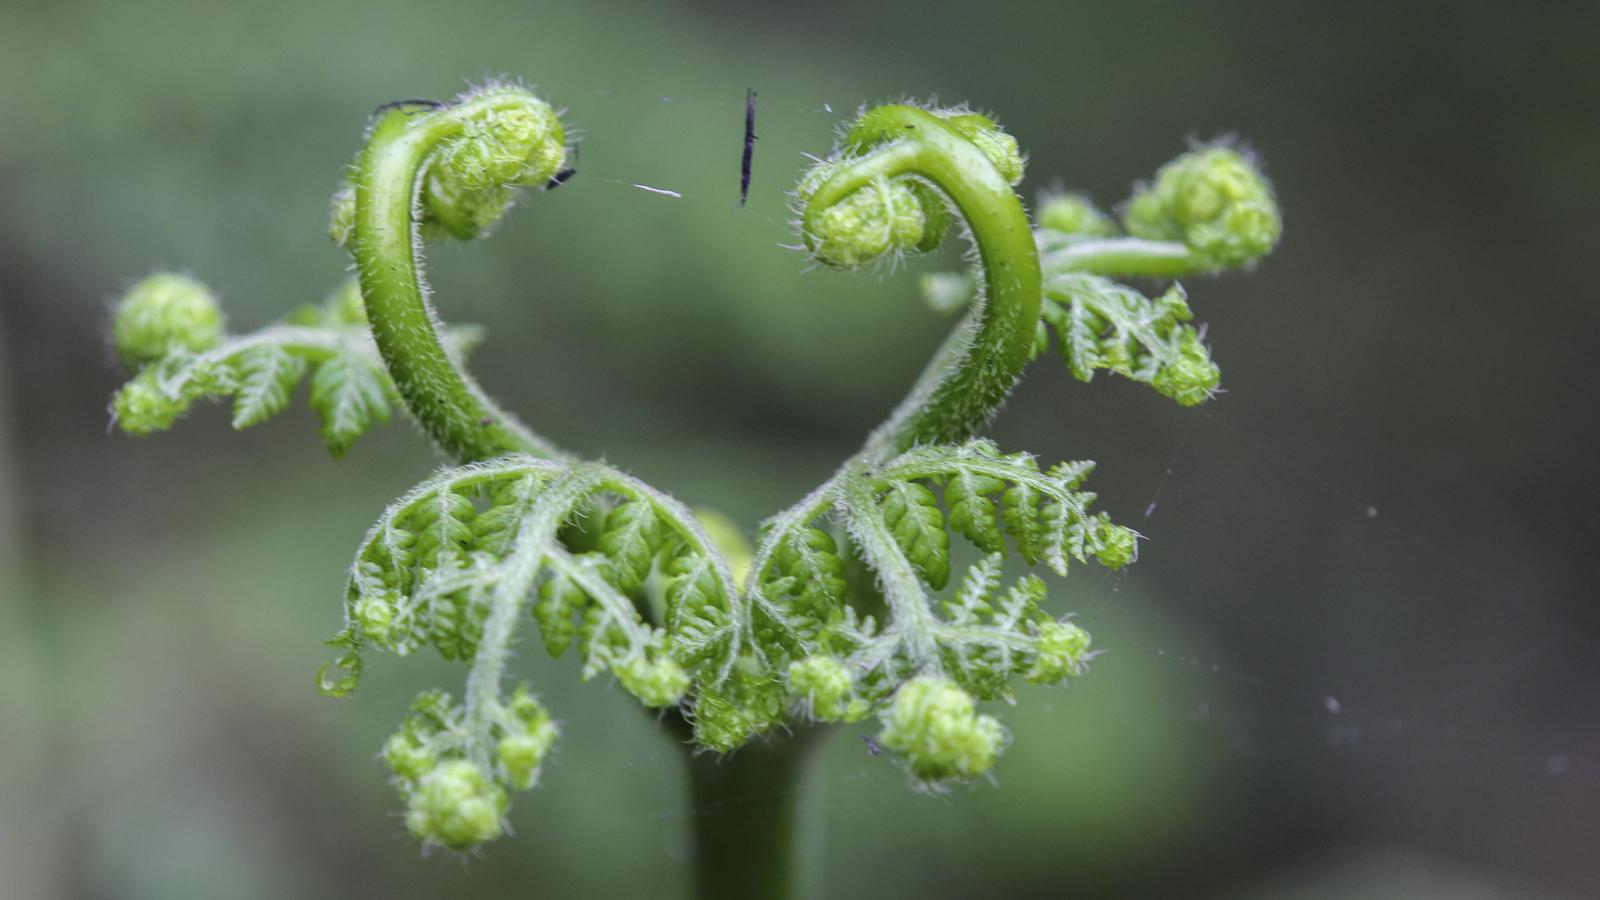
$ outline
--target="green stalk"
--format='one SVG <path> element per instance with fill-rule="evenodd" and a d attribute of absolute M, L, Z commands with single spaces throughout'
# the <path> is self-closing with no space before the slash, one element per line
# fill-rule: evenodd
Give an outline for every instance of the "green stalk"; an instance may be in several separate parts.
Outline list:
<path fill-rule="evenodd" d="M 491 94 L 437 110 L 405 106 L 390 110 L 377 122 L 357 163 L 354 246 L 362 293 L 376 344 L 408 409 L 431 438 L 456 462 L 466 463 L 514 452 L 559 458 L 557 449 L 493 403 L 463 368 L 450 358 L 440 339 L 438 317 L 428 302 L 419 257 L 419 196 L 430 159 L 442 144 L 461 135 L 468 120 L 528 101 L 516 94 Z"/>
<path fill-rule="evenodd" d="M 797 858 L 799 824 L 805 778 L 813 752 L 826 729 L 805 727 L 786 739 L 754 743 L 726 757 L 704 754 L 688 757 L 697 900 L 790 900 L 798 895 L 797 887 L 802 866 Z"/>
<path fill-rule="evenodd" d="M 978 252 L 985 285 L 984 297 L 965 336 L 953 339 L 935 359 L 891 417 L 868 439 L 868 455 L 877 459 L 919 444 L 966 440 L 987 423 L 1019 379 L 1029 359 L 1041 305 L 1041 272 L 1030 222 L 1015 191 L 983 151 L 938 116 L 913 106 L 884 106 L 866 113 L 851 132 L 851 141 L 858 146 L 880 145 L 862 157 L 843 160 L 837 171 L 806 200 L 802 227 L 814 233 L 823 211 L 876 180 L 915 175 L 944 191 L 966 223 Z"/>

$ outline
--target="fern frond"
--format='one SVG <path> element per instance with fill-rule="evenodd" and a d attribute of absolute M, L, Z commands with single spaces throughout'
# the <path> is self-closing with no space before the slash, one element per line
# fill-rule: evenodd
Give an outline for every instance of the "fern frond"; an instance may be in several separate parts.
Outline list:
<path fill-rule="evenodd" d="M 1193 321 L 1185 290 L 1176 282 L 1158 297 L 1150 298 L 1134 289 L 1103 276 L 1071 271 L 1051 271 L 1047 266 L 1041 310 L 1040 340 L 1035 355 L 1049 344 L 1047 327 L 1055 332 L 1059 349 L 1074 378 L 1089 383 L 1097 371 L 1110 371 L 1137 382 L 1144 383 L 1183 406 L 1196 406 L 1215 394 L 1221 374 Z M 947 312 L 961 307 L 954 296 L 969 302 L 977 288 L 971 273 L 933 273 L 921 281 L 923 299 L 934 311 Z"/>
<path fill-rule="evenodd" d="M 238 365 L 238 387 L 236 392 L 232 423 L 236 430 L 258 424 L 283 410 L 288 404 L 291 393 L 303 375 L 306 367 L 305 360 L 290 353 L 278 346 L 266 345 L 240 353 Z"/>
<path fill-rule="evenodd" d="M 224 335 L 220 329 L 205 343 L 172 341 L 123 355 L 138 371 L 113 397 L 112 410 L 117 426 L 130 435 L 142 436 L 168 429 L 198 402 L 208 398 L 233 398 L 232 427 L 240 430 L 259 424 L 283 411 L 307 371 L 311 372 L 310 404 L 319 415 L 322 436 L 335 457 L 343 454 L 356 439 L 376 425 L 387 421 L 397 394 L 361 315 L 359 294 L 352 282 L 319 307 L 306 307 L 283 321 L 248 334 Z M 462 354 L 479 339 L 477 328 L 462 327 L 445 330 L 454 351 Z"/>
<path fill-rule="evenodd" d="M 1221 376 L 1196 328 L 1188 323 L 1193 318 L 1182 287 L 1176 284 L 1154 299 L 1101 276 L 1073 274 L 1049 277 L 1041 316 L 1055 329 L 1070 372 L 1081 381 L 1089 382 L 1096 370 L 1105 369 L 1146 385 L 1186 407 L 1200 404 L 1214 393 Z"/>
<path fill-rule="evenodd" d="M 1093 464 L 1069 461 L 1043 471 L 1031 454 L 1005 454 L 986 439 L 961 444 L 919 446 L 876 466 L 856 460 L 809 497 L 771 523 L 756 555 L 744 601 L 753 612 L 753 652 L 768 668 L 785 671 L 790 708 L 803 717 L 850 721 L 876 709 L 884 712 L 910 681 L 922 676 L 943 679 L 979 699 L 1008 698 L 1014 677 L 1053 682 L 1084 671 L 1088 645 L 1062 639 L 1066 625 L 1044 613 L 1045 583 L 1030 574 L 1003 592 L 999 580 L 1004 555 L 1013 545 L 1025 562 L 1041 562 L 1062 576 L 1072 564 L 1093 561 L 1112 569 L 1130 562 L 1138 536 L 1091 509 L 1095 496 L 1080 489 Z M 845 590 L 843 554 L 824 526 L 828 519 L 843 525 L 852 547 L 877 578 L 887 610 L 881 622 Z M 715 723 L 719 739 L 761 720 L 724 694 L 702 715 Z M 937 597 L 951 578 L 951 535 L 964 537 L 986 555 L 967 569 L 947 600 Z"/>
<path fill-rule="evenodd" d="M 882 508 L 885 520 L 897 543 L 913 566 L 933 590 L 943 589 L 948 582 L 950 569 L 948 535 L 943 514 L 932 491 L 922 484 L 905 481 L 890 481 L 886 484 Z"/>
<path fill-rule="evenodd" d="M 513 456 L 440 471 L 387 508 L 360 546 L 348 580 L 345 629 L 331 642 L 347 652 L 337 661 L 344 677 L 323 684 L 329 693 L 348 693 L 360 678 L 363 642 L 402 654 L 431 643 L 443 657 L 470 663 L 465 702 L 459 709 L 431 694 L 420 703 L 449 715 L 412 717 L 395 740 L 432 760 L 423 774 L 401 775 L 400 786 L 414 807 L 452 760 L 462 760 L 493 777 L 476 789 L 504 804 L 503 790 L 529 786 L 552 733 L 530 733 L 513 714 L 525 692 L 508 699 L 501 693 L 501 677 L 520 621 L 530 607 L 548 651 L 557 657 L 576 644 L 585 678 L 608 672 L 645 706 L 662 707 L 696 701 L 694 685 L 715 686 L 740 650 L 742 621 L 726 564 L 693 514 L 665 495 L 617 470 L 597 463 L 565 463 Z M 575 553 L 560 538 L 598 509 L 605 510 L 594 549 Z M 649 589 L 660 560 L 666 595 L 665 622 L 649 621 L 634 596 Z"/>

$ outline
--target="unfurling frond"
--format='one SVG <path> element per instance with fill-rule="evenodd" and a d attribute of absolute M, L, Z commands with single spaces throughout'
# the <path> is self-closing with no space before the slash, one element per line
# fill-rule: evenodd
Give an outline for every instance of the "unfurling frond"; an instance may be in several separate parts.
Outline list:
<path fill-rule="evenodd" d="M 321 305 L 304 307 L 280 323 L 243 335 L 225 335 L 220 313 L 202 285 L 180 276 L 156 275 L 133 287 L 118 308 L 112 335 L 119 352 L 137 371 L 111 400 L 116 424 L 126 433 L 141 436 L 165 430 L 199 401 L 209 398 L 233 398 L 233 428 L 241 429 L 257 425 L 282 411 L 307 372 L 311 372 L 309 401 L 321 420 L 323 437 L 333 455 L 342 455 L 356 438 L 389 419 L 396 392 L 367 330 L 358 289 L 352 280 Z M 457 352 L 463 352 L 476 342 L 476 328 L 454 328 L 446 332 Z"/>
<path fill-rule="evenodd" d="M 1189 406 L 1213 396 L 1220 376 L 1178 284 L 1150 295 L 1113 279 L 1191 277 L 1252 265 L 1278 243 L 1282 221 L 1272 189 L 1249 155 L 1225 145 L 1199 147 L 1164 166 L 1112 217 L 1080 193 L 1044 195 L 1032 222 L 1016 190 L 1026 166 L 1019 144 L 989 117 L 965 108 L 892 104 L 860 110 L 831 153 L 803 174 L 793 196 L 803 248 L 822 266 L 847 269 L 933 251 L 956 226 L 972 246 L 970 271 L 922 275 L 923 294 L 938 311 L 966 313 L 900 404 L 828 481 L 762 527 L 754 552 L 738 526 L 711 511 L 690 509 L 620 470 L 566 454 L 490 400 L 461 363 L 477 333 L 440 325 L 420 253 L 428 240 L 484 236 L 526 187 L 556 187 L 570 176 L 561 114 L 523 85 L 491 82 L 447 102 L 404 100 L 379 106 L 331 204 L 329 234 L 352 255 L 358 277 L 327 300 L 250 334 L 229 334 L 210 290 L 188 276 L 157 274 L 133 287 L 118 306 L 111 330 L 117 353 L 134 374 L 111 402 L 116 424 L 135 436 L 166 429 L 201 399 L 231 397 L 234 428 L 253 427 L 285 410 L 302 381 L 335 456 L 401 405 L 452 463 L 387 507 L 360 545 L 346 581 L 343 628 L 327 642 L 336 656 L 317 674 L 321 691 L 338 697 L 357 688 L 372 648 L 403 656 L 427 649 L 469 668 L 463 691 L 425 690 L 383 749 L 411 834 L 426 845 L 466 850 L 505 834 L 511 793 L 533 787 L 559 731 L 526 683 L 506 691 L 512 650 L 540 644 L 552 657 L 575 656 L 583 679 L 605 676 L 657 717 L 691 731 L 694 750 L 728 754 L 759 738 L 814 723 L 879 721 L 878 745 L 894 753 L 919 787 L 934 789 L 989 773 L 1011 737 L 978 703 L 1011 699 L 1014 683 L 1057 684 L 1084 674 L 1092 657 L 1090 633 L 1070 618 L 1046 611 L 1047 582 L 1022 567 L 1043 566 L 1060 577 L 1090 562 L 1115 571 L 1135 560 L 1139 536 L 1094 510 L 1087 461 L 1042 468 L 1030 453 L 1004 453 L 980 435 L 1052 336 L 1076 379 L 1109 370 Z M 747 108 L 746 177 L 755 95 Z"/>
<path fill-rule="evenodd" d="M 1057 333 L 1060 349 L 1072 374 L 1081 381 L 1089 381 L 1097 369 L 1104 369 L 1145 384 L 1184 406 L 1195 406 L 1213 395 L 1221 376 L 1191 319 L 1192 315 L 1181 286 L 1174 285 L 1156 299 L 1100 276 L 1078 274 L 1055 276 L 1047 281 L 1043 318 Z"/>
<path fill-rule="evenodd" d="M 745 586 L 756 638 L 752 653 L 784 673 L 789 705 L 799 715 L 821 721 L 853 721 L 882 710 L 886 725 L 884 746 L 901 751 L 915 779 L 930 786 L 984 772 L 1001 749 L 1000 732 L 973 720 L 986 737 L 960 752 L 935 753 L 908 735 L 922 700 L 901 699 L 934 683 L 965 698 L 969 719 L 973 700 L 1009 697 L 1012 678 L 1052 684 L 1084 672 L 1089 657 L 1087 631 L 1044 613 L 1045 585 L 1032 575 L 1003 590 L 1000 575 L 1003 556 L 1014 548 L 1027 563 L 1041 562 L 1062 576 L 1072 564 L 1093 560 L 1113 570 L 1132 560 L 1137 535 L 1090 510 L 1094 496 L 1079 489 L 1092 466 L 1068 462 L 1043 471 L 1028 454 L 1003 454 L 989 441 L 961 444 L 920 446 L 876 466 L 849 467 L 818 493 L 771 523 Z M 873 615 L 845 592 L 844 566 L 835 539 L 818 525 L 827 518 L 839 522 L 878 580 L 886 608 Z M 937 595 L 951 579 L 951 536 L 964 538 L 985 554 L 942 602 Z M 722 729 L 759 729 L 760 717 L 737 719 L 738 707 L 725 704 L 700 714 Z M 961 705 L 948 697 L 933 706 Z"/>
<path fill-rule="evenodd" d="M 345 629 L 330 642 L 348 651 L 338 664 L 347 676 L 322 688 L 333 695 L 352 691 L 360 672 L 363 644 L 405 655 L 425 645 L 471 666 L 465 702 L 459 709 L 431 694 L 420 701 L 431 713 L 410 719 L 397 741 L 427 748 L 428 775 L 396 774 L 411 807 L 407 822 L 420 837 L 454 847 L 493 838 L 505 803 L 503 790 L 528 788 L 554 732 L 524 690 L 508 699 L 500 695 L 501 676 L 519 623 L 531 612 L 552 655 L 577 645 L 585 678 L 608 672 L 646 707 L 672 707 L 685 700 L 696 682 L 710 686 L 741 649 L 734 590 L 726 565 L 695 517 L 675 501 L 617 470 L 598 464 L 567 464 L 516 456 L 442 471 L 390 506 L 362 543 L 348 580 Z M 597 531 L 590 550 L 576 552 L 562 542 L 563 531 Z M 667 627 L 652 623 L 642 611 L 659 599 L 668 607 Z M 444 815 L 445 798 L 469 804 L 474 813 Z M 426 736 L 420 723 L 435 722 Z"/>

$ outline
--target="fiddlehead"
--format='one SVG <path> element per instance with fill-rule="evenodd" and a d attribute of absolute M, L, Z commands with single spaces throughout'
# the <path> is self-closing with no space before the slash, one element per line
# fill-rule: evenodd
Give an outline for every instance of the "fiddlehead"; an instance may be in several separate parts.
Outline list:
<path fill-rule="evenodd" d="M 407 102 L 378 111 L 365 146 L 352 167 L 351 183 L 335 195 L 331 231 L 354 255 L 375 342 L 407 407 L 433 440 L 454 459 L 464 462 L 515 452 L 554 456 L 554 448 L 492 402 L 451 354 L 441 335 L 438 318 L 430 304 L 421 265 L 423 238 L 449 237 L 469 239 L 487 231 L 509 207 L 520 187 L 544 185 L 560 169 L 565 156 L 563 125 L 554 110 L 530 92 L 517 86 L 491 84 L 441 106 Z"/>
<path fill-rule="evenodd" d="M 802 237 L 815 258 L 822 264 L 850 269 L 885 256 L 930 250 L 937 247 L 952 223 L 952 206 L 972 237 L 984 287 L 972 321 L 961 327 L 923 375 L 908 398 L 868 442 L 879 457 L 922 443 L 958 441 L 971 436 L 986 423 L 1013 387 L 1029 357 L 1038 316 L 1040 269 L 1026 214 L 1011 185 L 1022 178 L 1023 160 L 1015 141 L 988 118 L 963 109 L 933 110 L 894 104 L 864 112 L 847 131 L 835 153 L 804 175 L 797 192 Z"/>
<path fill-rule="evenodd" d="M 1125 233 L 1083 195 L 1061 194 L 1046 197 L 1040 205 L 1036 238 L 1041 254 L 1044 293 L 1036 352 L 1048 345 L 1047 325 L 1055 331 L 1063 358 L 1075 378 L 1088 382 L 1096 370 L 1107 370 L 1148 385 L 1183 406 L 1196 406 L 1214 394 L 1221 375 L 1192 320 L 1185 290 L 1176 283 L 1155 298 L 1111 279 L 1121 277 L 1209 274 L 1250 265 L 1273 249 L 1281 233 L 1281 218 L 1272 188 L 1247 154 L 1227 146 L 1209 146 L 1186 153 L 1161 168 L 1152 184 L 1139 188 L 1125 205 Z M 972 298 L 978 289 L 973 274 L 935 273 L 923 276 L 923 295 L 937 311 L 952 311 Z"/>
<path fill-rule="evenodd" d="M 492 83 L 445 104 L 409 100 L 383 106 L 374 115 L 365 146 L 333 200 L 330 233 L 356 257 L 360 288 L 346 288 L 321 314 L 300 313 L 282 325 L 226 341 L 219 340 L 221 316 L 202 286 L 179 276 L 158 275 L 133 290 L 121 306 L 112 332 L 121 354 L 139 372 L 113 401 L 113 411 L 124 430 L 139 435 L 166 428 L 194 402 L 206 396 L 236 395 L 235 427 L 251 425 L 280 410 L 308 362 L 316 363 L 310 399 L 324 418 L 324 437 L 337 455 L 373 423 L 387 420 L 391 398 L 398 396 L 423 428 L 451 457 L 463 463 L 516 451 L 555 457 L 557 450 L 492 402 L 464 369 L 464 331 L 444 327 L 429 302 L 420 260 L 423 239 L 471 238 L 486 232 L 510 207 L 521 187 L 545 185 L 565 160 L 564 131 L 555 111 L 524 88 Z"/>

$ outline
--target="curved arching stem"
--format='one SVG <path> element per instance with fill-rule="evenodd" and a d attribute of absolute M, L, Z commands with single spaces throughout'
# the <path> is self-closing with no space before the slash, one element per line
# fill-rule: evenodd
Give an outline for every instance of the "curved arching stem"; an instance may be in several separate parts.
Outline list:
<path fill-rule="evenodd" d="M 944 193 L 965 221 L 977 249 L 985 289 L 972 316 L 944 346 L 901 404 L 868 440 L 867 455 L 879 459 L 921 443 L 952 442 L 970 437 L 986 424 L 1015 385 L 1029 359 L 1041 305 L 1041 273 L 1033 232 L 1020 200 L 992 161 L 973 143 L 939 117 L 921 108 L 901 105 L 876 108 L 864 115 L 849 135 L 847 149 L 872 148 L 863 156 L 846 159 L 808 199 L 801 224 L 810 232 L 824 209 L 880 178 L 915 175 Z"/>
<path fill-rule="evenodd" d="M 376 344 L 408 409 L 432 439 L 455 460 L 464 463 L 516 452 L 561 459 L 562 453 L 492 402 L 440 341 L 438 317 L 429 302 L 420 259 L 420 195 L 430 159 L 443 143 L 461 135 L 472 118 L 513 109 L 532 100 L 527 95 L 506 92 L 485 94 L 445 108 L 406 103 L 387 110 L 375 124 L 356 166 L 354 248 L 362 294 Z"/>

